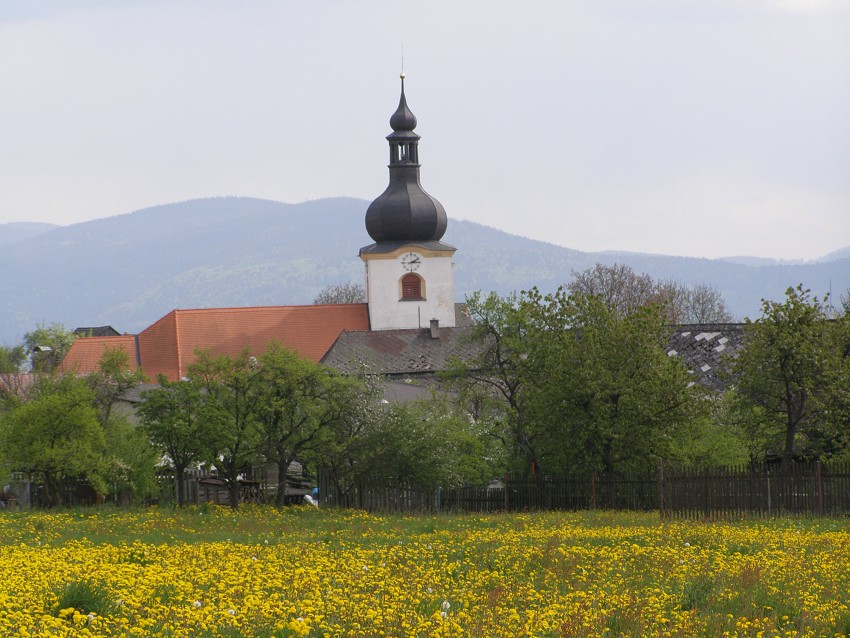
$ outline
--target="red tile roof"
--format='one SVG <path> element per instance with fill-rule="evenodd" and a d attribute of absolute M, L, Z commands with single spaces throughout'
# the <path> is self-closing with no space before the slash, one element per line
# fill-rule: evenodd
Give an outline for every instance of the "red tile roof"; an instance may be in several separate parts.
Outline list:
<path fill-rule="evenodd" d="M 105 350 L 110 349 L 119 349 L 127 353 L 130 362 L 137 364 L 135 336 L 131 335 L 123 335 L 119 336 L 91 337 L 78 337 L 74 342 L 68 352 L 58 366 L 60 371 L 75 371 L 81 373 L 91 373 L 97 371 L 99 362 Z"/>
<path fill-rule="evenodd" d="M 256 354 L 262 353 L 270 342 L 277 341 L 307 358 L 319 362 L 343 330 L 369 330 L 367 304 L 333 304 L 329 305 L 287 306 L 174 310 L 138 334 L 139 354 L 142 370 L 152 381 L 161 373 L 173 381 L 185 376 L 188 366 L 195 361 L 195 352 L 200 349 L 208 349 L 215 355 L 238 356 L 245 348 Z M 96 370 L 99 356 L 108 344 L 108 337 L 91 337 L 77 340 L 66 358 L 68 365 L 77 364 L 75 368 L 82 373 Z M 73 351 L 82 342 L 80 356 Z M 131 357 L 135 361 L 135 349 Z M 82 350 L 88 354 L 83 358 Z"/>

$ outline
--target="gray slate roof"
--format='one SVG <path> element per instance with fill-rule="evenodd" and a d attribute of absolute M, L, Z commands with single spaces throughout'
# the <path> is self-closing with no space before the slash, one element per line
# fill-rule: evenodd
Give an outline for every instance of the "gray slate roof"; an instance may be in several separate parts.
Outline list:
<path fill-rule="evenodd" d="M 445 369 L 450 357 L 455 356 L 467 360 L 474 358 L 478 351 L 478 345 L 469 338 L 470 326 L 439 329 L 439 338 L 433 338 L 428 329 L 343 332 L 321 361 L 345 373 L 366 373 L 385 375 L 396 378 L 423 376 Z M 725 384 L 721 371 L 740 348 L 743 341 L 743 324 L 687 324 L 672 327 L 667 347 L 667 354 L 681 358 L 694 377 L 694 382 L 714 390 L 722 390 Z"/>
<path fill-rule="evenodd" d="M 78 327 L 74 329 L 73 333 L 78 336 L 93 337 L 116 336 L 120 336 L 120 333 L 111 326 L 99 326 L 95 327 Z"/>
<path fill-rule="evenodd" d="M 674 327 L 668 342 L 667 355 L 681 358 L 695 378 L 695 382 L 714 390 L 722 390 L 726 384 L 720 371 L 728 367 L 728 362 L 742 346 L 744 337 L 743 324 L 737 323 L 724 323 L 722 324 L 683 324 Z"/>
<path fill-rule="evenodd" d="M 346 373 L 362 373 L 366 367 L 366 373 L 389 375 L 431 374 L 447 367 L 450 357 L 455 356 L 467 360 L 476 354 L 478 346 L 467 337 L 470 327 L 441 328 L 437 338 L 432 337 L 429 329 L 417 329 L 374 331 L 344 331 L 320 362 Z"/>

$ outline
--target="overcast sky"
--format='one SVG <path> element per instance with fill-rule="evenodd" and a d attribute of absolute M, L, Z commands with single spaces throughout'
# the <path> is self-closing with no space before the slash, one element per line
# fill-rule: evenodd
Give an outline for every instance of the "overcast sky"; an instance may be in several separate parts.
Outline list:
<path fill-rule="evenodd" d="M 387 185 L 387 121 L 397 105 L 403 47 L 408 102 L 419 121 L 422 186 L 443 203 L 449 215 L 582 250 L 619 250 L 705 257 L 745 255 L 809 260 L 850 244 L 850 0 L 590 0 L 511 2 L 496 0 L 243 1 L 193 0 L 2 0 L 0 10 L 0 221 L 40 221 L 68 224 L 196 197 L 239 195 L 294 202 L 331 196 L 377 197 Z M 353 237 L 353 251 L 369 240 Z"/>

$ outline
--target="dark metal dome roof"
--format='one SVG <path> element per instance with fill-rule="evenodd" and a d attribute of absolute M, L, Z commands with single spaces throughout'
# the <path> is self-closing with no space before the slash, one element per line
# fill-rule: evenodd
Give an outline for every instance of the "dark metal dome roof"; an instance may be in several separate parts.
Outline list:
<path fill-rule="evenodd" d="M 415 116 L 407 105 L 404 90 L 404 74 L 402 74 L 402 83 L 401 94 L 398 108 L 393 114 L 390 119 L 390 125 L 393 130 L 397 132 L 402 131 L 413 131 L 417 125 L 417 121 Z"/>
<path fill-rule="evenodd" d="M 413 130 L 416 125 L 416 118 L 407 106 L 404 90 L 404 74 L 402 74 L 401 96 L 398 108 L 391 117 L 390 124 L 394 132 L 387 136 L 390 147 L 390 182 L 384 193 L 374 200 L 367 209 L 366 220 L 367 233 L 377 242 L 402 241 L 438 241 L 446 231 L 447 216 L 441 203 L 423 190 L 419 182 L 418 143 L 419 137 Z"/>

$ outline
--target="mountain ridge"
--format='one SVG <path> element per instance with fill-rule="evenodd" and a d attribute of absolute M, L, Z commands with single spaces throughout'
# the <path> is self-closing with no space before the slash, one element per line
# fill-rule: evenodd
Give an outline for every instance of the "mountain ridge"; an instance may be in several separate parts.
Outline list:
<path fill-rule="evenodd" d="M 8 223 L 0 224 L 0 246 L 11 244 L 33 237 L 56 228 L 62 228 L 60 225 L 41 222 L 10 222 Z"/>

